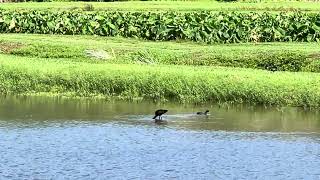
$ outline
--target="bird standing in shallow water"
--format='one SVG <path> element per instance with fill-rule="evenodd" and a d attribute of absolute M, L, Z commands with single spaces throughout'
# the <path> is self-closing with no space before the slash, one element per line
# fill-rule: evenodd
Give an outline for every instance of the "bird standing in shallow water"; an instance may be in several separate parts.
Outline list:
<path fill-rule="evenodd" d="M 155 116 L 152 118 L 156 120 L 154 121 L 157 122 L 162 121 L 162 119 L 161 115 L 162 115 L 168 111 L 169 110 L 160 109 L 155 111 Z M 159 119 L 157 119 L 155 118 L 159 117 Z"/>
<path fill-rule="evenodd" d="M 195 114 L 200 115 L 208 115 L 209 111 L 209 110 L 204 111 L 206 112 L 198 112 Z"/>

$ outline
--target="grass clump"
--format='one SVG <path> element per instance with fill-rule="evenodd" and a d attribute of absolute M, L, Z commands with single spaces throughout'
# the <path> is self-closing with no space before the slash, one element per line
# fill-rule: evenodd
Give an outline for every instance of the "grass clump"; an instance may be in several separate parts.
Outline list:
<path fill-rule="evenodd" d="M 83 58 L 85 57 L 82 49 L 77 48 L 63 45 L 61 46 L 46 44 L 31 44 L 23 46 L 22 47 L 13 49 L 7 53 L 20 56 L 22 56 L 41 57 L 42 58 Z"/>

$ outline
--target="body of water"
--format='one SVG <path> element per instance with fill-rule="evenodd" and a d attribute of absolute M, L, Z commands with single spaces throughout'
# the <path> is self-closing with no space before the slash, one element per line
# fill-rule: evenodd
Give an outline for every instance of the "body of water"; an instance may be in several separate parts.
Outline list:
<path fill-rule="evenodd" d="M 141 103 L 111 102 L 100 100 L 8 96 L 0 98 L 0 179 L 320 179 L 320 120 L 318 111 L 307 111 L 297 108 L 271 108 L 240 106 L 231 107 L 214 105 L 204 105 L 198 106 L 190 105 Z M 162 118 L 168 122 L 160 125 L 155 123 L 152 118 L 155 109 L 164 108 L 170 110 Z M 210 110 L 210 116 L 198 116 L 194 112 L 201 111 Z"/>

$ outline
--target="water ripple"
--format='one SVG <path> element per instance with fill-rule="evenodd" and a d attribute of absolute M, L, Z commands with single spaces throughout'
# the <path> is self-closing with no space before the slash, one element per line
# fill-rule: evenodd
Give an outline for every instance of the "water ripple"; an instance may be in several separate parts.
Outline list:
<path fill-rule="evenodd" d="M 255 178 L 262 179 L 315 179 L 319 178 L 320 156 L 319 134 L 268 133 L 212 131 L 196 131 L 176 130 L 168 128 L 160 129 L 155 127 L 110 124 L 100 125 L 91 125 L 87 124 L 79 126 L 57 126 L 42 128 L 24 128 L 4 131 L 0 130 L 1 139 L 0 144 L 0 179 L 27 179 L 31 178 L 50 179 L 86 179 L 107 178 L 142 179 L 150 178 L 155 179 L 186 179 L 209 179 L 216 178 L 228 179 L 232 178 L 243 179 L 251 179 Z"/>

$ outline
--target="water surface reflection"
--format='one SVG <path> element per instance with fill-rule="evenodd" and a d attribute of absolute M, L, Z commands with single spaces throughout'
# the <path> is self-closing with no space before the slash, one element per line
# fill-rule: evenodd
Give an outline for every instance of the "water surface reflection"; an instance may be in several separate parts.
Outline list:
<path fill-rule="evenodd" d="M 284 108 L 282 112 L 271 108 L 241 106 L 230 108 L 225 108 L 214 105 L 199 106 L 170 104 L 160 105 L 146 102 L 138 103 L 116 102 L 108 102 L 101 100 L 94 100 L 33 97 L 0 97 L 0 179 L 172 179 L 278 179 L 320 179 L 320 124 L 317 111 L 306 111 L 296 108 Z M 165 125 L 156 125 L 152 119 L 154 109 L 164 107 L 170 110 L 164 118 L 169 122 Z M 193 112 L 208 109 L 212 112 L 210 116 L 195 116 Z"/>
<path fill-rule="evenodd" d="M 92 124 L 119 123 L 135 125 L 147 125 L 154 126 L 152 118 L 155 109 L 164 107 L 170 111 L 162 117 L 169 122 L 167 126 L 171 127 L 191 129 L 192 130 L 214 130 L 237 131 L 274 132 L 320 132 L 320 124 L 319 111 L 307 111 L 300 108 L 294 108 L 290 107 L 284 108 L 280 111 L 276 108 L 253 107 L 242 105 L 231 107 L 221 107 L 213 104 L 198 106 L 192 105 L 170 104 L 163 104 L 159 105 L 148 102 L 110 102 L 102 100 L 78 99 L 55 98 L 39 97 L 21 97 L 10 96 L 6 97 L 0 97 L 0 122 L 2 127 L 17 126 L 50 126 L 50 124 L 70 124 L 87 123 Z M 194 113 L 205 109 L 210 109 L 210 116 L 198 116 Z"/>

